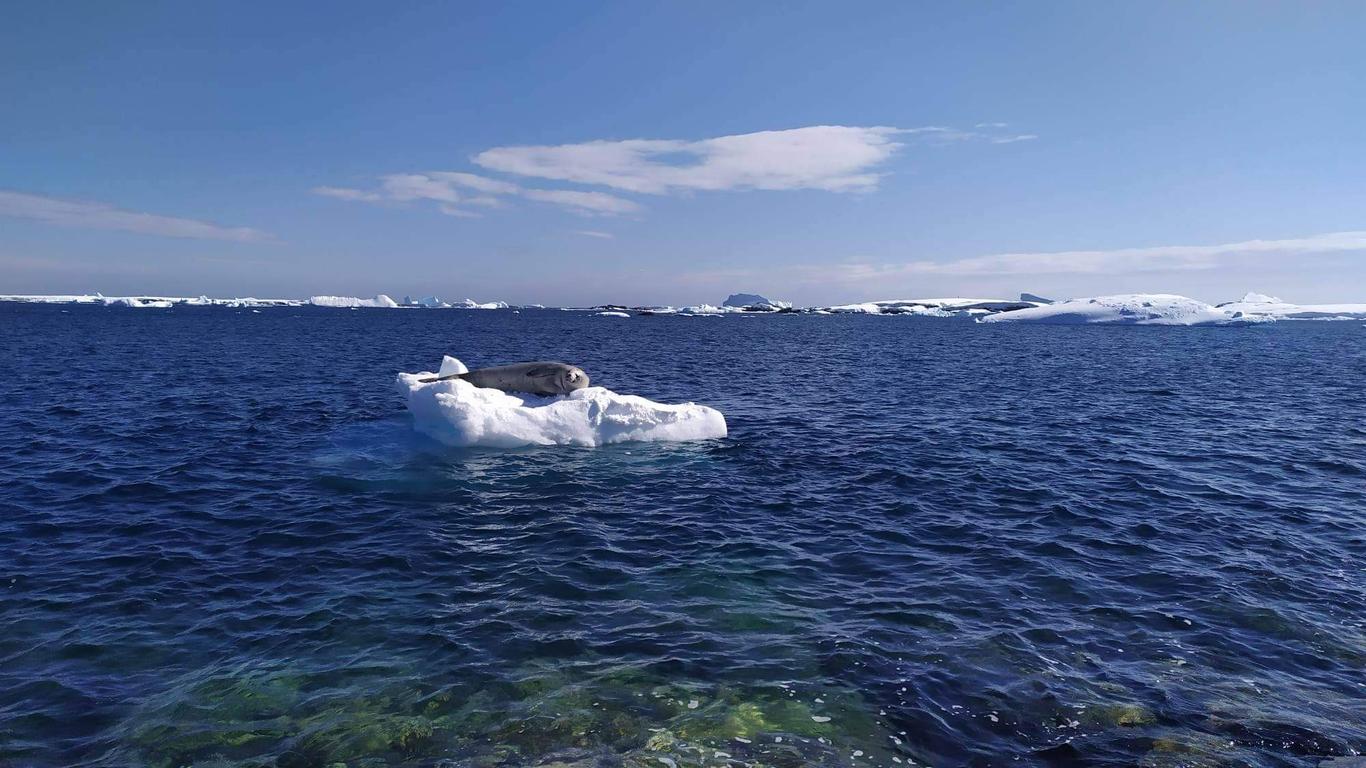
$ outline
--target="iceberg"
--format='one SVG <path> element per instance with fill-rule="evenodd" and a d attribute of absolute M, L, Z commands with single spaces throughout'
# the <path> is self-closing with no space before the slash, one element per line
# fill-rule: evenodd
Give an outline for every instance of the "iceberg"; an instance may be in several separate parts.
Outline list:
<path fill-rule="evenodd" d="M 1117 324 L 1186 326 L 1243 324 L 1268 321 L 1268 317 L 1248 316 L 1226 310 L 1187 297 L 1170 294 L 1122 294 L 1117 295 L 1075 299 L 994 314 L 979 318 L 979 323 L 1006 323 L 1015 322 L 1053 324 Z"/>
<path fill-rule="evenodd" d="M 724 308 L 706 304 L 684 306 L 677 311 L 677 314 L 696 316 L 711 316 L 740 311 L 738 309 L 728 307 Z"/>
<path fill-rule="evenodd" d="M 594 313 L 594 316 L 605 317 L 610 317 L 629 318 L 631 314 L 621 311 L 602 311 Z"/>
<path fill-rule="evenodd" d="M 1366 304 L 1355 303 L 1333 304 L 1315 304 L 1303 305 L 1286 302 L 1277 297 L 1250 292 L 1238 301 L 1217 305 L 1222 310 L 1247 316 L 1255 316 L 1286 320 L 1353 320 L 1366 319 Z"/>
<path fill-rule="evenodd" d="M 675 442 L 722 438 L 728 434 L 724 415 L 711 407 L 690 403 L 674 405 L 654 402 L 643 397 L 619 394 L 602 387 L 587 387 L 564 396 L 542 397 L 477 387 L 461 379 L 422 383 L 432 372 L 399 373 L 396 386 L 406 399 L 416 430 L 450 446 L 511 448 L 540 445 L 595 446 L 632 441 Z M 467 371 L 462 361 L 446 355 L 437 375 L 450 375 Z"/>
<path fill-rule="evenodd" d="M 395 308 L 400 305 L 387 295 L 380 294 L 372 299 L 362 299 L 353 297 L 331 296 L 313 296 L 308 300 L 309 304 L 316 306 L 354 308 L 364 307 Z"/>
<path fill-rule="evenodd" d="M 727 297 L 720 307 L 724 308 L 758 312 L 770 312 L 785 309 L 790 309 L 792 306 L 791 302 L 776 300 L 771 300 L 761 295 L 744 293 L 736 293 Z"/>
<path fill-rule="evenodd" d="M 510 306 L 505 302 L 499 301 L 480 303 L 467 298 L 449 305 L 455 308 L 468 309 L 482 309 L 487 310 L 506 309 Z"/>
<path fill-rule="evenodd" d="M 843 314 L 882 314 L 882 309 L 877 303 L 871 302 L 860 303 L 832 306 L 824 308 L 830 313 Z"/>
<path fill-rule="evenodd" d="M 106 298 L 103 303 L 107 306 L 114 306 L 136 308 L 170 308 L 176 303 L 171 300 L 162 298 L 142 297 L 126 297 L 124 298 Z"/>

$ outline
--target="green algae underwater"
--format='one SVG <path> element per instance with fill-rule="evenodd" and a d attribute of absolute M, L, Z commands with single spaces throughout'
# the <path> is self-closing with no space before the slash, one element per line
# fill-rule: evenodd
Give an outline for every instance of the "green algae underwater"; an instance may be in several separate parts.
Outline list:
<path fill-rule="evenodd" d="M 133 713 L 117 731 L 117 741 L 101 762 L 155 768 L 361 768 L 439 766 L 471 768 L 886 768 L 931 766 L 935 760 L 917 755 L 916 736 L 900 729 L 853 690 L 785 682 L 755 685 L 721 685 L 654 673 L 635 666 L 595 667 L 528 663 L 504 681 L 485 685 L 427 686 L 417 676 L 393 677 L 384 685 L 367 678 L 349 689 L 283 669 L 215 673 L 186 682 Z M 1090 704 L 1062 706 L 1040 716 L 1058 736 L 1053 746 L 1030 755 L 1002 756 L 1001 763 L 1050 765 L 1079 764 L 1070 749 L 1072 737 L 1104 735 L 1128 752 L 1139 751 L 1141 768 L 1208 768 L 1257 765 L 1256 749 L 1205 729 L 1226 717 L 1225 730 L 1240 728 L 1236 718 L 1254 713 L 1211 712 L 1202 729 L 1178 725 L 1142 705 L 1120 699 L 1092 699 Z M 978 716 L 997 724 L 997 714 L 984 712 Z M 1028 723 L 1006 723 L 1027 730 Z"/>
<path fill-rule="evenodd" d="M 179 687 L 162 702 L 143 708 L 125 723 L 112 756 L 152 768 L 215 768 L 461 765 L 490 767 L 607 763 L 654 768 L 709 766 L 892 765 L 892 740 L 856 693 L 828 690 L 812 696 L 790 685 L 737 687 L 671 680 L 629 667 L 588 674 L 527 667 L 505 684 L 484 687 L 431 689 L 405 681 L 362 694 L 310 694 L 308 678 L 284 672 L 216 675 Z"/>

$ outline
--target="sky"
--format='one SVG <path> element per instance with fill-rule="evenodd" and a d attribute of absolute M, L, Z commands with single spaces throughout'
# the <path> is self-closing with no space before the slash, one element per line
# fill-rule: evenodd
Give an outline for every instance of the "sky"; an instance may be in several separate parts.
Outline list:
<path fill-rule="evenodd" d="M 1058 298 L 1132 292 L 1178 293 L 1217 303 L 1254 290 L 1297 302 L 1366 301 L 1366 5 L 1358 2 L 1009 2 L 1005 3 L 512 2 L 464 3 L 20 3 L 8 8 L 0 32 L 0 293 L 84 293 L 286 297 L 390 294 L 554 305 L 719 303 L 730 292 L 751 292 L 804 305 L 932 296 L 1012 297 L 1023 291 Z"/>

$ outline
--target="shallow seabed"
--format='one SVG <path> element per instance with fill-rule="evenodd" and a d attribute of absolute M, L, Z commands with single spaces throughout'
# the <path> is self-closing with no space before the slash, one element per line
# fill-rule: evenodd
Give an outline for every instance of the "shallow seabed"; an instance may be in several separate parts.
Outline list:
<path fill-rule="evenodd" d="M 952 320 L 875 317 L 604 318 L 557 312 L 177 308 L 166 310 L 0 305 L 0 619 L 0 766 L 532 766 L 547 763 L 651 766 L 1309 765 L 1366 749 L 1366 332 L 1358 323 L 1287 323 L 1251 328 L 988 327 Z M 446 352 L 475 365 L 548 357 L 581 363 L 599 384 L 663 401 L 701 401 L 725 412 L 731 437 L 715 442 L 505 451 L 448 449 L 415 435 L 392 385 L 396 371 L 421 369 Z"/>

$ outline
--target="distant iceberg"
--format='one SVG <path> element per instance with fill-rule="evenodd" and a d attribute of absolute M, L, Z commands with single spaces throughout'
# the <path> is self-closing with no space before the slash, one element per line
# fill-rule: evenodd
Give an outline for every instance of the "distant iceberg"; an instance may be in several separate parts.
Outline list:
<path fill-rule="evenodd" d="M 729 296 L 722 302 L 721 307 L 726 309 L 743 310 L 762 312 L 767 311 L 774 311 L 792 308 L 791 302 L 769 299 L 761 295 L 745 293 L 736 293 Z"/>
<path fill-rule="evenodd" d="M 882 314 L 882 309 L 877 303 L 871 302 L 858 303 L 832 306 L 824 308 L 830 313 L 843 314 Z"/>
<path fill-rule="evenodd" d="M 707 304 L 684 306 L 677 311 L 677 314 L 696 316 L 712 316 L 740 311 L 740 308 L 728 307 L 719 307 Z"/>
<path fill-rule="evenodd" d="M 1222 310 L 1247 316 L 1260 316 L 1286 320 L 1357 320 L 1366 319 L 1366 304 L 1355 303 L 1335 304 L 1316 304 L 1302 305 L 1286 302 L 1277 297 L 1253 292 L 1249 292 L 1239 301 L 1217 305 Z"/>
<path fill-rule="evenodd" d="M 1062 301 L 1051 304 L 988 315 L 977 319 L 982 323 L 1103 324 L 1167 325 L 1182 326 L 1238 324 L 1267 321 L 1266 317 L 1249 317 L 1182 296 L 1169 294 L 1124 294 Z"/>
<path fill-rule="evenodd" d="M 332 296 L 312 296 L 307 302 L 312 305 L 323 307 L 356 308 L 362 307 L 381 308 L 396 308 L 400 305 L 387 295 L 381 294 L 372 299 L 362 299 L 354 297 Z"/>
<path fill-rule="evenodd" d="M 590 387 L 557 397 L 511 394 L 493 389 L 477 387 L 460 379 L 422 384 L 420 380 L 434 375 L 427 372 L 398 374 L 397 381 L 418 431 L 456 448 L 478 446 L 506 448 L 540 445 L 596 446 L 631 441 L 654 441 L 673 442 L 725 438 L 728 429 L 723 414 L 712 408 L 691 403 L 673 405 L 658 403 L 634 395 L 621 395 L 601 387 Z M 465 372 L 465 365 L 449 355 L 440 366 L 440 375 Z"/>
<path fill-rule="evenodd" d="M 506 309 L 510 306 L 505 302 L 499 301 L 481 303 L 467 298 L 449 305 L 455 308 L 466 309 L 482 309 L 487 310 Z"/>
<path fill-rule="evenodd" d="M 103 301 L 106 306 L 114 306 L 136 308 L 156 308 L 161 309 L 174 307 L 175 302 L 169 299 L 161 298 L 139 297 L 126 297 L 124 298 L 108 298 Z"/>

